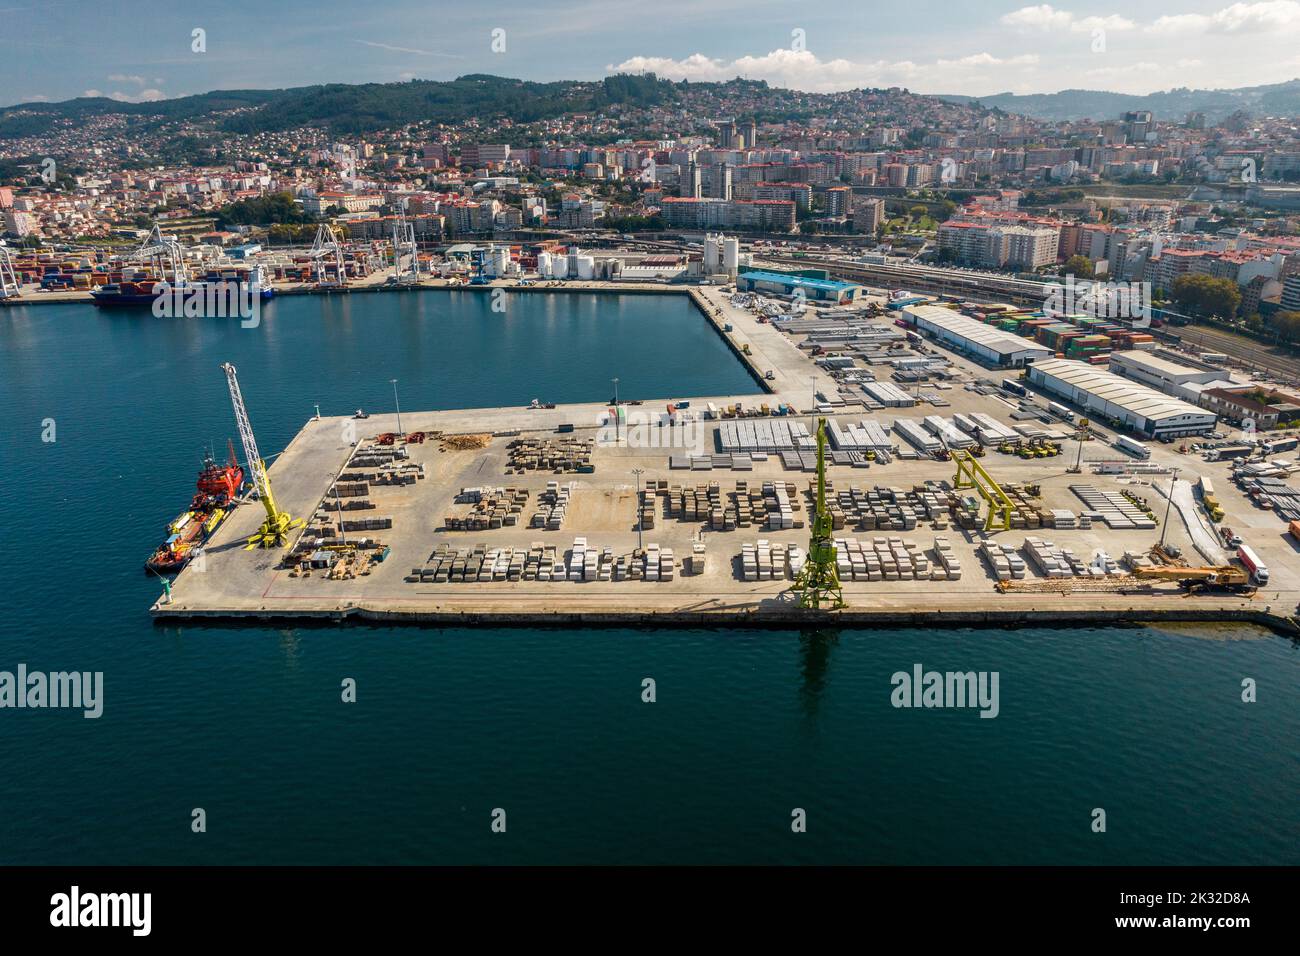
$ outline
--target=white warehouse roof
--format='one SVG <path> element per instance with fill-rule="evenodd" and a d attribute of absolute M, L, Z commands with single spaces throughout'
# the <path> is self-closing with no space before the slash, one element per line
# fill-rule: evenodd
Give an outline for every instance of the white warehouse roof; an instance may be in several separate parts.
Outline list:
<path fill-rule="evenodd" d="M 1162 356 L 1139 350 L 1112 353 L 1110 358 L 1111 364 L 1125 364 L 1144 368 L 1160 377 L 1173 381 L 1182 378 L 1200 378 L 1205 381 L 1212 377 L 1221 377 L 1225 373 L 1220 369 L 1202 369 L 1172 361 Z"/>
<path fill-rule="evenodd" d="M 1029 371 L 1049 375 L 1069 385 L 1151 421 L 1157 421 L 1175 416 L 1188 415 L 1211 417 L 1212 413 L 1130 380 L 1086 363 L 1071 360 L 1047 359 L 1034 362 Z"/>
<path fill-rule="evenodd" d="M 918 305 L 904 308 L 904 312 L 921 321 L 1003 356 L 1025 353 L 1053 354 L 1049 348 L 1014 333 L 1004 331 L 963 315 L 951 309 L 928 305 Z"/>

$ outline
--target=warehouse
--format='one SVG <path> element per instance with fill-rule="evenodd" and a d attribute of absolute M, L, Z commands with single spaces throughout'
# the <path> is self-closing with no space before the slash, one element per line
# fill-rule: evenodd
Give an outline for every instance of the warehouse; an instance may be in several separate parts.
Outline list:
<path fill-rule="evenodd" d="M 903 309 L 905 317 L 916 325 L 918 331 L 955 350 L 971 356 L 985 364 L 998 367 L 1022 366 L 1036 359 L 1050 357 L 1053 353 L 1049 348 L 1010 332 L 1006 332 L 942 307 L 926 305 L 915 305 Z"/>
<path fill-rule="evenodd" d="M 739 290 L 765 292 L 773 294 L 795 295 L 800 289 L 808 300 L 828 301 L 843 305 L 853 303 L 861 291 L 861 286 L 853 283 L 761 270 L 752 270 L 739 274 L 737 281 Z"/>
<path fill-rule="evenodd" d="M 1201 434 L 1213 429 L 1218 418 L 1214 414 L 1136 383 L 1129 379 L 1078 361 L 1048 359 L 1039 361 L 1028 367 L 1027 381 L 1085 409 L 1090 414 L 1107 421 L 1118 422 L 1137 432 L 1154 438 Z"/>
<path fill-rule="evenodd" d="M 1191 403 L 1196 403 L 1201 389 L 1192 386 L 1203 386 L 1212 383 L 1224 383 L 1229 377 L 1223 370 L 1199 363 L 1192 364 L 1177 360 L 1163 350 L 1151 351 L 1128 351 L 1112 353 L 1110 357 L 1110 371 Z"/>

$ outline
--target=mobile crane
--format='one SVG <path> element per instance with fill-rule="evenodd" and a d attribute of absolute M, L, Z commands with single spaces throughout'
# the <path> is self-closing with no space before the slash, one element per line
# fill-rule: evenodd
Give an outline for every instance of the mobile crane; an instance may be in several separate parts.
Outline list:
<path fill-rule="evenodd" d="M 294 519 L 287 513 L 279 510 L 275 502 L 266 465 L 259 452 L 237 378 L 235 365 L 224 363 L 221 367 L 225 373 L 240 436 L 253 485 L 266 512 L 266 517 L 257 533 L 248 538 L 245 550 L 251 550 L 259 546 L 266 548 L 281 547 L 288 543 L 289 532 L 306 524 L 303 519 Z"/>

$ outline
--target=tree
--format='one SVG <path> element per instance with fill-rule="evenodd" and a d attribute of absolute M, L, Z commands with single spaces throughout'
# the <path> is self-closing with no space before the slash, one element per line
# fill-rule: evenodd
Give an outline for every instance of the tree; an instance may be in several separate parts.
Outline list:
<path fill-rule="evenodd" d="M 1064 275 L 1072 275 L 1080 279 L 1090 279 L 1094 277 L 1094 264 L 1089 258 L 1077 254 L 1070 257 L 1066 262 L 1063 268 Z"/>
<path fill-rule="evenodd" d="M 1290 344 L 1300 343 L 1300 312 L 1294 311 L 1281 311 L 1274 314 L 1269 321 L 1268 327 L 1269 331 L 1277 335 L 1279 339 Z"/>
<path fill-rule="evenodd" d="M 1241 301 L 1241 293 L 1237 283 L 1230 279 L 1213 277 L 1203 274 L 1185 274 L 1175 279 L 1171 291 L 1172 301 L 1182 310 L 1198 317 L 1217 317 L 1229 319 L 1234 317 Z"/>

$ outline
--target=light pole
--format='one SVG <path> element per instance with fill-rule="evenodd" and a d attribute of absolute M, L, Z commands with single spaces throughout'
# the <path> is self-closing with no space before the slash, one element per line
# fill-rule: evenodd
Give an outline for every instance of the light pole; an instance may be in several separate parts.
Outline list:
<path fill-rule="evenodd" d="M 390 379 L 393 388 L 397 418 L 397 430 L 399 434 L 404 434 L 402 428 L 400 414 L 400 403 L 398 399 L 397 384 L 397 379 Z"/>
<path fill-rule="evenodd" d="M 1162 550 L 1164 546 L 1167 534 L 1172 506 L 1172 500 L 1179 470 L 1181 470 L 1177 467 L 1173 467 L 1165 517 L 1160 540 L 1160 546 Z"/>
<path fill-rule="evenodd" d="M 632 473 L 636 479 L 637 497 L 637 521 L 638 543 L 638 551 L 643 550 L 642 531 L 642 511 L 643 503 L 641 499 L 643 492 L 641 485 L 641 476 L 645 471 L 640 468 L 633 468 Z"/>
<path fill-rule="evenodd" d="M 612 380 L 614 391 L 614 399 L 616 430 L 616 444 L 622 439 L 620 435 L 618 386 L 619 378 L 615 376 Z"/>

